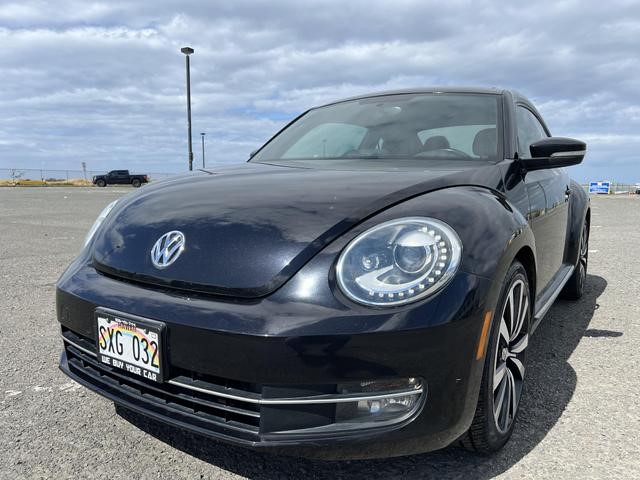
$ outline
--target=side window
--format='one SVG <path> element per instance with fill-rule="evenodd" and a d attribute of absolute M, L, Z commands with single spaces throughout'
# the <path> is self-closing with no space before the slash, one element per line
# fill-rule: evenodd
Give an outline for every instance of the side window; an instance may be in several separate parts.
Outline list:
<path fill-rule="evenodd" d="M 521 158 L 530 158 L 530 145 L 539 140 L 548 136 L 542 125 L 534 114 L 529 110 L 521 106 L 517 106 L 517 125 L 519 150 L 518 152 Z"/>

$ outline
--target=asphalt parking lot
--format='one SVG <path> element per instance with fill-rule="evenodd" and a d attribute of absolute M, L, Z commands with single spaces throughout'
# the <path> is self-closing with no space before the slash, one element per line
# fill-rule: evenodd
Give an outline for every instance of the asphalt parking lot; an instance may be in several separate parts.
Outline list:
<path fill-rule="evenodd" d="M 483 478 L 640 478 L 640 248 L 640 196 L 594 197 L 588 285 L 585 297 L 578 303 L 558 301 L 537 331 L 529 351 L 527 390 L 512 440 L 502 452 L 490 457 L 477 456 L 455 448 L 423 455 L 374 461 L 326 462 L 261 454 L 209 441 L 199 437 L 155 424 L 131 413 L 114 409 L 113 404 L 75 384 L 56 369 L 61 346 L 55 314 L 54 296 L 56 279 L 81 247 L 86 232 L 103 206 L 131 189 L 115 188 L 0 188 L 0 453 L 0 478 L 246 478 L 265 479 L 288 478 Z"/>

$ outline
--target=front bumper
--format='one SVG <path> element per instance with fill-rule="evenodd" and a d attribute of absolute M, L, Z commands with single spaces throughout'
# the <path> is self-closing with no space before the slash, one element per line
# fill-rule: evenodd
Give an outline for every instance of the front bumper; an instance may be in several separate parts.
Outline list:
<path fill-rule="evenodd" d="M 475 410 L 483 363 L 475 357 L 484 311 L 490 310 L 494 289 L 491 281 L 461 272 L 437 297 L 408 307 L 382 311 L 354 306 L 346 309 L 344 303 L 301 301 L 293 281 L 271 296 L 255 302 L 223 302 L 218 299 L 195 297 L 124 282 L 98 273 L 87 265 L 76 264 L 62 276 L 57 288 L 57 310 L 65 345 L 59 367 L 71 378 L 119 404 L 157 420 L 233 444 L 291 454 L 337 458 L 357 458 L 401 455 L 437 449 L 448 445 L 467 430 Z M 282 397 L 336 398 L 336 387 L 339 383 L 402 378 L 423 378 L 424 389 L 418 407 L 407 417 L 394 424 L 346 431 L 324 431 L 308 427 L 330 423 L 336 406 L 335 402 L 281 405 L 268 400 Z M 99 306 L 166 322 L 166 382 L 157 385 L 96 362 L 94 311 Z"/>

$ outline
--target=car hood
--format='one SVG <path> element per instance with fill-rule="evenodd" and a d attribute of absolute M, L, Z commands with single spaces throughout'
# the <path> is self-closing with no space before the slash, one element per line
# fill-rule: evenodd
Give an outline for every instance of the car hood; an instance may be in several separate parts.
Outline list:
<path fill-rule="evenodd" d="M 105 273 L 138 281 L 167 287 L 239 297 L 261 297 L 277 289 L 326 245 L 369 216 L 403 200 L 439 188 L 460 184 L 479 184 L 478 179 L 487 177 L 486 168 L 496 169 L 495 165 L 483 168 L 471 167 L 392 171 L 294 168 L 251 163 L 239 166 L 170 180 L 151 185 L 120 201 L 102 225 L 92 245 L 94 266 Z M 159 269 L 152 264 L 150 251 L 159 237 L 173 229 L 184 233 L 185 247 L 179 258 L 167 268 Z"/>

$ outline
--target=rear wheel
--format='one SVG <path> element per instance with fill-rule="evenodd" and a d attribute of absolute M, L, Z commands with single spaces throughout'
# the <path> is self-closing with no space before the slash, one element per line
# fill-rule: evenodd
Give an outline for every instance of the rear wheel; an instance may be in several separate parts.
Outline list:
<path fill-rule="evenodd" d="M 500 300 L 492 321 L 491 334 L 489 340 L 477 408 L 471 427 L 461 440 L 462 446 L 470 450 L 482 453 L 489 453 L 499 450 L 510 438 L 518 411 L 523 390 L 525 373 L 525 356 L 529 338 L 529 328 L 531 312 L 530 290 L 526 271 L 521 263 L 516 261 L 510 267 L 502 287 Z"/>
<path fill-rule="evenodd" d="M 578 262 L 571 277 L 561 292 L 561 297 L 570 300 L 577 300 L 581 298 L 583 294 L 587 275 L 588 257 L 589 226 L 586 220 L 585 221 L 582 229 L 579 250 L 579 255 Z"/>
<path fill-rule="evenodd" d="M 103 179 L 98 179 L 96 183 L 97 186 L 100 187 L 105 187 L 106 185 L 106 181 Z"/>
<path fill-rule="evenodd" d="M 138 179 L 133 179 L 131 183 L 133 187 L 137 188 L 141 186 L 141 181 Z"/>

